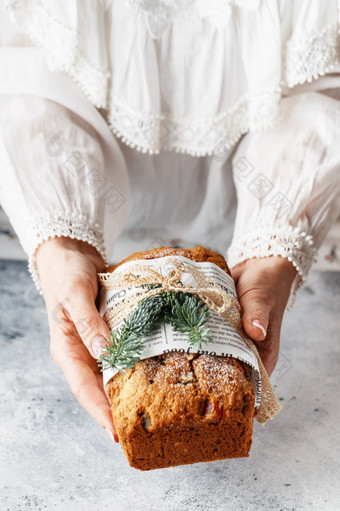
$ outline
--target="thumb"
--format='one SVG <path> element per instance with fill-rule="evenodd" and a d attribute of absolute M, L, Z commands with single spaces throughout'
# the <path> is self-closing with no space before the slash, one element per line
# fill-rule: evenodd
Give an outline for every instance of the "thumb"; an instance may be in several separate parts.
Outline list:
<path fill-rule="evenodd" d="M 242 321 L 244 330 L 254 341 L 262 341 L 266 339 L 269 321 L 270 307 L 263 298 L 261 298 L 256 290 L 253 290 L 246 293 L 240 298 L 240 302 L 243 312 Z"/>
<path fill-rule="evenodd" d="M 74 294 L 67 307 L 70 317 L 73 322 L 78 333 L 91 355 L 95 358 L 99 357 L 108 341 L 110 330 L 96 308 L 94 301 L 92 289 L 83 286 L 78 288 L 76 294 Z"/>

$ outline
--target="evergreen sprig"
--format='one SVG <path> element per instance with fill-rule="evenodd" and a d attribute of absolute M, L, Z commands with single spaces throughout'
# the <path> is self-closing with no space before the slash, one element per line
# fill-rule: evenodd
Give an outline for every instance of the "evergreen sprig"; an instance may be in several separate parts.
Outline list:
<path fill-rule="evenodd" d="M 200 349 L 202 348 L 202 343 L 206 343 L 211 340 L 211 331 L 205 325 L 209 318 L 209 309 L 198 296 L 185 293 L 180 292 L 176 293 L 167 293 L 165 297 L 168 304 L 164 311 L 164 321 L 171 324 L 174 330 L 188 335 L 188 341 L 191 346 Z"/>
<path fill-rule="evenodd" d="M 113 368 L 123 372 L 123 369 L 131 367 L 140 360 L 140 356 L 144 346 L 142 340 L 143 337 L 149 335 L 154 328 L 160 317 L 163 305 L 163 301 L 161 295 L 156 295 L 141 300 L 137 307 L 123 323 L 121 327 L 115 331 L 111 330 L 109 342 L 105 347 L 106 351 L 101 355 L 98 361 L 101 366 L 102 370 Z"/>
<path fill-rule="evenodd" d="M 209 318 L 209 309 L 200 298 L 191 294 L 180 292 L 167 292 L 162 294 L 148 297 L 141 300 L 136 308 L 117 330 L 111 332 L 109 341 L 105 348 L 105 352 L 100 356 L 99 360 L 102 370 L 113 368 L 122 372 L 140 360 L 140 356 L 144 346 L 142 339 L 153 331 L 158 323 L 162 320 L 170 324 L 174 330 L 188 335 L 188 342 L 192 347 L 201 349 L 203 343 L 207 343 L 211 338 L 211 332 L 205 325 Z M 151 289 L 160 286 L 155 284 L 147 286 Z"/>

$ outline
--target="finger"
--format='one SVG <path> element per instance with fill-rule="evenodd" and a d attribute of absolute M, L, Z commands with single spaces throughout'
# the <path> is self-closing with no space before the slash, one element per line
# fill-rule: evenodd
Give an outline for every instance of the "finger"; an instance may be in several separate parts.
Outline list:
<path fill-rule="evenodd" d="M 271 375 L 276 365 L 278 359 L 279 345 L 279 341 L 276 348 L 271 347 L 269 348 L 263 346 L 268 341 L 264 341 L 260 342 L 255 342 L 255 345 L 258 351 L 259 355 L 266 370 L 269 377 Z"/>
<path fill-rule="evenodd" d="M 50 348 L 52 357 L 61 368 L 70 386 L 72 391 L 80 403 L 108 433 L 110 437 L 118 441 L 118 437 L 115 430 L 112 419 L 110 405 L 104 390 L 102 376 L 97 363 L 91 356 L 76 331 L 72 322 L 72 328 L 66 327 L 66 335 L 63 328 L 59 329 L 54 329 L 51 336 L 51 344 Z"/>
<path fill-rule="evenodd" d="M 112 418 L 110 405 L 106 396 L 105 396 L 102 384 L 102 375 L 96 374 L 86 362 L 79 356 L 75 355 L 71 356 L 69 355 L 61 361 L 60 365 L 74 395 L 80 404 L 97 422 L 102 427 L 103 427 L 114 440 L 118 443 L 118 436 Z"/>
<path fill-rule="evenodd" d="M 103 349 L 107 343 L 110 334 L 110 330 L 103 319 L 100 315 L 95 305 L 91 286 L 86 286 L 82 285 L 77 288 L 76 292 L 72 294 L 72 298 L 67 303 L 67 310 L 71 320 L 72 320 L 81 339 L 93 357 L 98 358 L 103 351 Z"/>
<path fill-rule="evenodd" d="M 270 377 L 276 365 L 278 359 L 280 347 L 280 342 L 281 320 L 280 316 L 275 310 L 271 315 L 268 328 L 267 336 L 264 341 L 256 342 L 255 343 L 262 361 L 267 372 Z"/>
<path fill-rule="evenodd" d="M 240 303 L 243 311 L 242 321 L 244 330 L 254 341 L 264 341 L 267 336 L 267 332 L 269 321 L 269 317 L 271 310 L 271 306 L 259 295 L 256 289 L 245 293 L 240 299 Z"/>

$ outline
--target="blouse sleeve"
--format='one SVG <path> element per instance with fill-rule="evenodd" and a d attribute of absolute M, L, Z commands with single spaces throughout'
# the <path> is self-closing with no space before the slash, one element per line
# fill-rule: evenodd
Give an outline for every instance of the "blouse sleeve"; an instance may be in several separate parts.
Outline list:
<path fill-rule="evenodd" d="M 0 201 L 12 224 L 29 259 L 29 268 L 36 283 L 39 288 L 39 278 L 35 258 L 36 249 L 46 239 L 63 236 L 84 241 L 94 246 L 105 260 L 112 252 L 114 243 L 122 229 L 126 213 L 129 194 L 126 167 L 118 145 L 112 135 L 112 149 L 108 150 L 100 135 L 91 124 L 72 111 L 53 101 L 28 95 L 0 96 Z"/>
<path fill-rule="evenodd" d="M 340 214 L 340 101 L 336 98 L 337 94 L 329 95 L 323 93 L 307 92 L 284 98 L 281 103 L 281 111 L 277 124 L 273 129 L 258 133 L 249 133 L 240 142 L 233 159 L 233 174 L 238 200 L 238 205 L 233 240 L 228 252 L 228 260 L 232 267 L 247 259 L 277 255 L 287 258 L 296 268 L 298 273 L 293 285 L 289 305 L 292 304 L 296 291 L 306 278 L 318 250 L 331 226 Z"/>

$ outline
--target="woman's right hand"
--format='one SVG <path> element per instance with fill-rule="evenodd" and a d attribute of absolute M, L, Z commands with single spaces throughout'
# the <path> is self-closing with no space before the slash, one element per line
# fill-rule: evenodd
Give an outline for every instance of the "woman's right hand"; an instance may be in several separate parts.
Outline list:
<path fill-rule="evenodd" d="M 84 242 L 63 237 L 50 239 L 42 243 L 37 250 L 36 256 L 41 285 L 47 309 L 50 332 L 50 347 L 51 355 L 63 371 L 73 393 L 79 402 L 107 432 L 118 443 L 118 438 L 112 419 L 110 406 L 103 387 L 102 376 L 96 361 L 109 335 L 109 329 L 97 310 L 95 303 L 98 291 L 97 273 L 105 270 L 104 262 L 94 247 Z"/>

